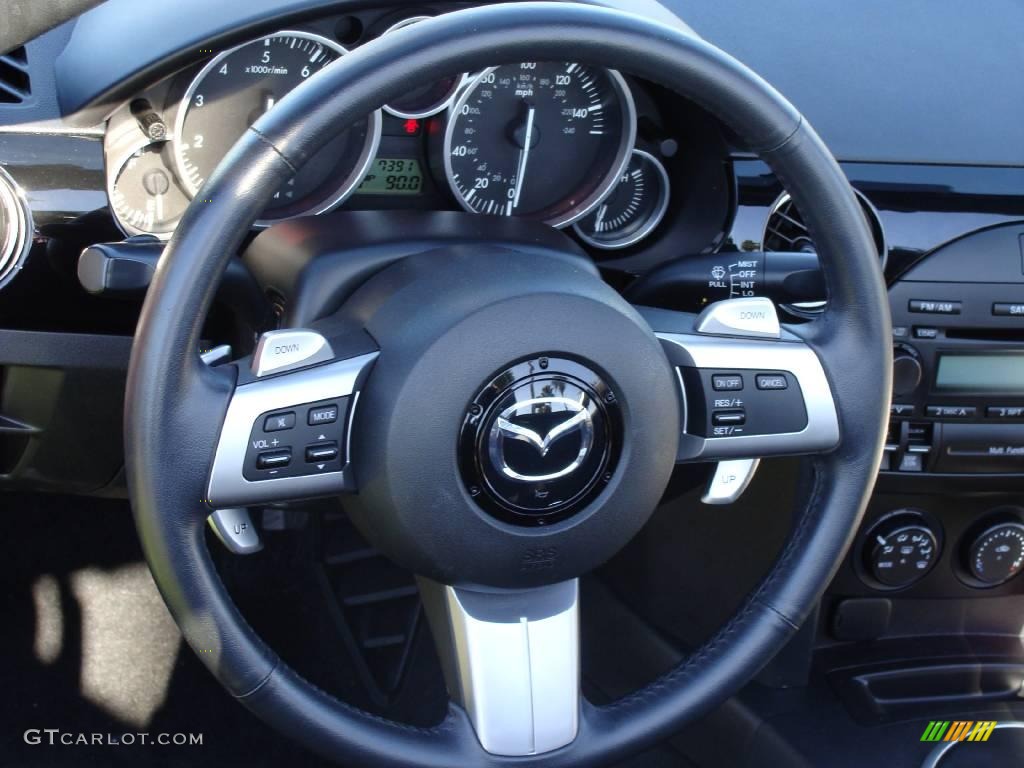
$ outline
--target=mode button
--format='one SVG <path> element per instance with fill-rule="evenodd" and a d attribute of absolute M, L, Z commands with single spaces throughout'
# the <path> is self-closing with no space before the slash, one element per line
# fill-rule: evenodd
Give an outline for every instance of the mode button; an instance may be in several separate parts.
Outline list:
<path fill-rule="evenodd" d="M 314 407 L 309 410 L 307 422 L 310 425 L 318 425 L 332 423 L 336 421 L 338 417 L 338 407 L 335 403 L 330 405 Z"/>

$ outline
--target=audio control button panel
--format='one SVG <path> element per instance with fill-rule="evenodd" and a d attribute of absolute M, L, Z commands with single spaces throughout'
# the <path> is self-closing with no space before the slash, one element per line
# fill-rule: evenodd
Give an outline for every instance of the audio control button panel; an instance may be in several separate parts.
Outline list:
<path fill-rule="evenodd" d="M 350 397 L 342 397 L 329 400 L 292 406 L 261 414 L 253 424 L 249 437 L 243 468 L 243 477 L 251 482 L 287 477 L 296 477 L 341 471 L 346 461 L 344 434 Z"/>

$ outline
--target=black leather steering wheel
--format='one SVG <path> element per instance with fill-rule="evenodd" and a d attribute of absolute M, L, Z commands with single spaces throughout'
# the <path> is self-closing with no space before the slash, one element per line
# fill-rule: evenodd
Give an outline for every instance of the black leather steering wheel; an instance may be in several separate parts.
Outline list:
<path fill-rule="evenodd" d="M 781 95 L 747 68 L 697 36 L 619 12 L 572 4 L 518 3 L 461 11 L 420 23 L 356 49 L 304 84 L 256 123 L 225 157 L 177 228 L 149 289 L 135 339 L 129 375 L 125 426 L 127 467 L 136 523 L 152 573 L 186 640 L 230 693 L 268 723 L 323 754 L 357 766 L 604 765 L 650 745 L 706 713 L 749 681 L 799 628 L 837 568 L 857 528 L 880 462 L 890 388 L 891 334 L 885 290 L 871 237 L 845 176 L 813 130 Z M 341 129 L 404 92 L 448 74 L 521 61 L 566 59 L 618 69 L 669 87 L 714 113 L 772 167 L 801 210 L 818 249 L 830 296 L 827 310 L 814 323 L 779 329 L 762 303 L 715 306 L 701 317 L 631 307 L 578 257 L 550 258 L 526 248 L 440 248 L 401 261 L 375 275 L 318 329 L 331 353 L 295 370 L 255 377 L 243 363 L 209 368 L 198 356 L 201 328 L 223 270 L 278 186 Z M 344 492 L 346 509 L 378 549 L 418 574 L 453 699 L 446 718 L 433 728 L 410 727 L 362 712 L 317 689 L 286 666 L 251 630 L 220 583 L 203 538 L 205 521 L 213 508 Z M 703 647 L 653 684 L 609 706 L 595 706 L 579 696 L 576 579 L 619 550 L 652 514 L 676 461 L 748 458 L 778 454 L 808 454 L 815 476 L 803 511 L 774 567 L 731 620 Z M 590 474 L 568 489 L 552 486 L 560 513 L 546 525 L 520 525 L 490 511 L 470 477 L 495 471 L 487 451 L 534 450 L 516 417 L 556 413 Z M 738 368 L 778 370 L 788 381 L 806 418 L 795 427 L 759 436 L 717 438 L 699 433 L 702 371 Z M 253 480 L 246 446 L 265 413 L 341 402 L 337 433 L 345 455 L 325 474 Z M 519 391 L 548 393 L 540 409 Z M 549 488 L 537 479 L 527 481 L 531 493 Z"/>

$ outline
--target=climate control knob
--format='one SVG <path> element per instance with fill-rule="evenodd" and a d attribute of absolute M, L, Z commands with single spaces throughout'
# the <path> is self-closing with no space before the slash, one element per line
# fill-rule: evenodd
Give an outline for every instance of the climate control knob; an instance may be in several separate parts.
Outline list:
<path fill-rule="evenodd" d="M 895 396 L 907 395 L 915 391 L 920 384 L 923 377 L 923 368 L 916 352 L 907 346 L 899 346 L 894 350 L 893 367 L 893 378 L 892 389 Z"/>
<path fill-rule="evenodd" d="M 984 585 L 993 586 L 1004 583 L 1016 575 L 1024 565 L 1024 524 L 1017 522 L 1003 522 L 989 527 L 974 539 L 967 551 L 967 566 L 971 575 Z"/>
<path fill-rule="evenodd" d="M 898 589 L 911 586 L 925 575 L 937 562 L 939 555 L 939 540 L 931 525 L 921 513 L 907 510 L 893 513 L 879 521 L 869 532 L 863 551 L 865 567 L 872 580 L 883 587 Z"/>

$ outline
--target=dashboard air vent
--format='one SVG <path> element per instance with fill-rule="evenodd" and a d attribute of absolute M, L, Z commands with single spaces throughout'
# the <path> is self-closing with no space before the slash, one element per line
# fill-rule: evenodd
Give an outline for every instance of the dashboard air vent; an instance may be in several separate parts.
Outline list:
<path fill-rule="evenodd" d="M 766 223 L 762 241 L 764 251 L 796 251 L 813 252 L 815 248 L 801 215 L 788 193 L 783 193 L 771 207 Z M 885 259 L 885 244 L 884 235 L 878 213 L 874 207 L 863 194 L 855 190 L 857 196 L 872 233 L 879 257 Z"/>
<path fill-rule="evenodd" d="M 762 247 L 764 251 L 799 252 L 815 252 L 815 247 L 801 215 L 788 193 L 783 193 L 770 208 L 762 238 Z M 877 252 L 884 265 L 887 252 L 883 228 L 877 210 L 863 194 L 855 190 L 874 240 Z M 785 307 L 797 315 L 811 315 L 820 313 L 824 306 L 824 302 L 810 302 Z"/>
<path fill-rule="evenodd" d="M 21 104 L 28 100 L 31 95 L 31 85 L 28 70 L 26 49 L 22 46 L 0 56 L 0 104 Z"/>
<path fill-rule="evenodd" d="M 19 271 L 31 244 L 32 225 L 28 208 L 16 184 L 0 166 L 0 289 Z"/>

